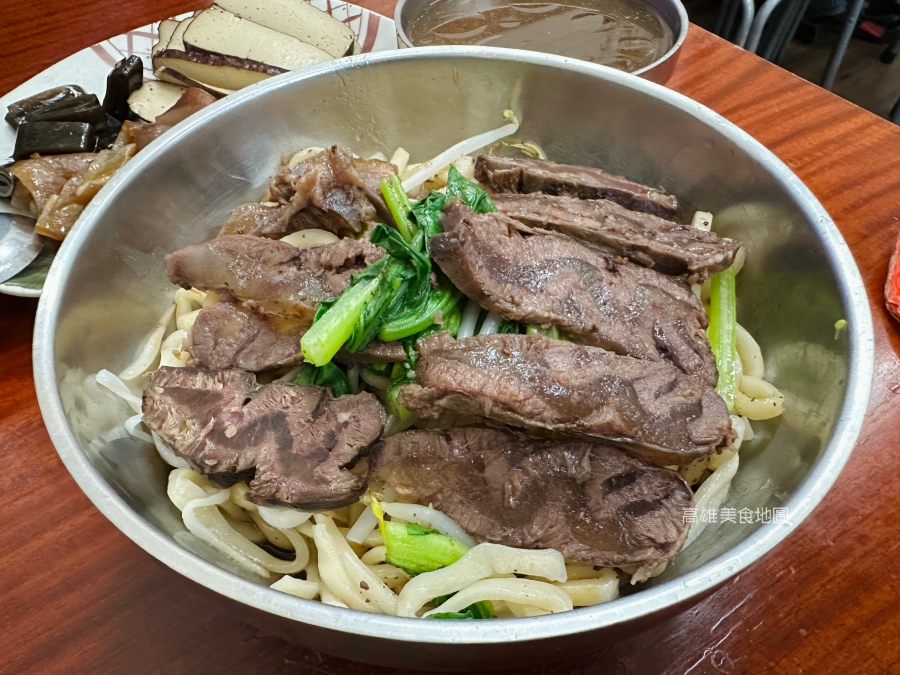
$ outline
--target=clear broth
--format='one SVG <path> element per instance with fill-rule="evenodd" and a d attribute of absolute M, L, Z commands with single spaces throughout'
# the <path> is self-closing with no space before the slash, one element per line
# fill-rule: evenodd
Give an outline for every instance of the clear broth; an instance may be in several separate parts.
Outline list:
<path fill-rule="evenodd" d="M 663 56 L 674 44 L 672 31 L 657 11 L 638 0 L 590 0 L 581 5 L 553 3 L 517 3 L 491 7 L 450 17 L 438 9 L 445 3 L 434 3 L 412 22 L 407 32 L 411 42 L 417 46 L 465 44 L 525 49 L 571 57 L 632 72 L 650 64 Z M 459 5 L 453 0 L 446 5 Z"/>

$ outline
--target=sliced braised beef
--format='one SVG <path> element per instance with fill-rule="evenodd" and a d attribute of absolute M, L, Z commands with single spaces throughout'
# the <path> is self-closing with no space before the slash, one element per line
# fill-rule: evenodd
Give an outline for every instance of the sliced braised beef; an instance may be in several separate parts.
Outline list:
<path fill-rule="evenodd" d="M 278 224 L 279 220 L 286 207 L 282 204 L 274 202 L 254 202 L 240 205 L 231 211 L 227 220 L 218 236 L 239 235 L 251 235 L 278 239 L 293 231 Z"/>
<path fill-rule="evenodd" d="M 476 540 L 529 549 L 555 548 L 567 559 L 607 567 L 637 565 L 634 581 L 642 581 L 653 568 L 677 554 L 688 533 L 684 510 L 692 506 L 692 491 L 678 473 L 639 462 L 607 444 L 574 440 L 538 439 L 504 429 L 456 428 L 447 430 L 410 431 L 390 436 L 372 450 L 369 462 L 371 482 L 389 485 L 403 501 L 432 505 L 458 523 Z"/>
<path fill-rule="evenodd" d="M 725 404 L 713 389 L 666 363 L 647 361 L 615 355 L 599 348 L 583 346 L 538 335 L 486 335 L 454 340 L 447 331 L 419 341 L 415 382 L 400 389 L 398 401 L 421 416 L 435 418 L 446 410 L 471 414 L 517 426 L 537 428 L 610 440 L 623 444 L 634 456 L 662 466 L 686 464 L 714 453 L 731 439 L 731 421 Z"/>
<path fill-rule="evenodd" d="M 583 199 L 609 199 L 629 209 L 650 213 L 670 219 L 676 214 L 678 207 L 677 199 L 663 190 L 649 187 L 593 167 L 556 163 L 551 161 L 527 158 L 511 158 L 481 155 L 476 159 L 475 178 L 498 193 L 527 193 L 542 192 L 547 194 L 573 197 Z"/>
<path fill-rule="evenodd" d="M 300 163 L 292 170 L 286 165 L 282 165 L 269 184 L 269 201 L 265 204 L 246 204 L 235 209 L 220 234 L 250 234 L 277 239 L 297 230 L 314 228 L 327 230 L 343 237 L 353 237 L 363 231 L 367 222 L 374 220 L 376 214 L 387 223 L 394 222 L 379 189 L 381 180 L 396 174 L 396 167 L 388 162 L 372 159 L 355 158 L 347 148 L 334 146 Z"/>
<path fill-rule="evenodd" d="M 304 510 L 326 510 L 356 502 L 366 487 L 366 480 L 347 469 L 379 435 L 385 422 L 385 412 L 375 397 L 367 393 L 334 398 L 327 388 L 276 383 L 258 387 L 253 374 L 238 370 L 209 371 L 204 369 L 162 367 L 153 373 L 143 396 L 144 421 L 174 452 L 217 485 L 225 488 L 241 480 L 250 480 L 246 498 L 260 505 L 295 507 Z"/>
<path fill-rule="evenodd" d="M 262 314 L 246 309 L 235 303 L 219 303 L 201 309 L 189 334 L 188 348 L 197 367 L 211 369 L 225 369 L 236 368 L 256 372 L 275 367 L 292 365 L 303 361 L 298 342 L 309 326 L 308 321 Z"/>
<path fill-rule="evenodd" d="M 654 361 L 667 360 L 712 386 L 717 382 L 716 363 L 704 330 L 708 324 L 702 305 L 684 282 L 612 256 L 591 249 L 572 239 L 532 229 L 500 213 L 475 214 L 456 199 L 446 207 L 441 222 L 444 232 L 430 239 L 432 256 L 452 282 L 470 298 L 506 319 L 545 326 L 559 326 L 573 341 L 601 347 L 616 353 Z"/>
<path fill-rule="evenodd" d="M 721 271 L 733 263 L 740 244 L 734 240 L 721 238 L 714 233 L 667 220 L 651 214 L 629 210 L 609 200 L 591 200 L 543 194 L 497 194 L 493 199 L 499 211 L 531 227 L 555 231 L 603 251 L 627 258 L 633 262 L 669 275 L 685 275 L 690 283 L 702 282 L 710 275 Z"/>
<path fill-rule="evenodd" d="M 298 249 L 287 243 L 254 236 L 235 235 L 219 237 L 202 244 L 189 246 L 165 257 L 170 282 L 186 287 L 216 291 L 223 299 L 241 301 L 245 306 L 264 313 L 305 320 L 310 325 L 319 302 L 336 299 L 349 284 L 350 275 L 363 269 L 383 255 L 383 250 L 366 241 L 346 239 L 321 247 Z"/>
<path fill-rule="evenodd" d="M 188 347 L 196 366 L 209 369 L 221 369 L 238 368 L 255 372 L 301 363 L 303 359 L 300 349 L 300 340 L 309 325 L 307 321 L 270 315 L 263 315 L 236 304 L 223 302 L 206 307 L 199 312 L 190 333 Z M 333 359 L 341 363 L 385 363 L 403 361 L 408 357 L 401 343 L 396 342 L 386 343 L 374 341 L 360 352 L 352 353 L 340 350 Z"/>

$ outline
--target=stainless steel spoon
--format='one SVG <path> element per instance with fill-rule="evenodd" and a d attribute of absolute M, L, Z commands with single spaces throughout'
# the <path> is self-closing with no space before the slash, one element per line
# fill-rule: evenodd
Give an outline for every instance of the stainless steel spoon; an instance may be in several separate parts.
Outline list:
<path fill-rule="evenodd" d="M 43 238 L 34 233 L 35 219 L 27 216 L 8 213 L 0 213 L 0 283 L 4 283 L 27 267 L 39 254 L 44 244 Z"/>

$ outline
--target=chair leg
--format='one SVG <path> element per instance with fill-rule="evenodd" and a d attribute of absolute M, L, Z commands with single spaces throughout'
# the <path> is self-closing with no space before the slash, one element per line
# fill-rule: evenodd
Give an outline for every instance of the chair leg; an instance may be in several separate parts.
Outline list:
<path fill-rule="evenodd" d="M 889 114 L 889 120 L 896 124 L 900 124 L 900 100 L 899 98 L 892 108 Z"/>
<path fill-rule="evenodd" d="M 770 22 L 775 23 L 773 28 L 767 35 L 764 31 L 757 54 L 762 58 L 771 62 L 773 53 L 775 53 L 782 42 L 792 20 L 794 7 L 799 0 L 786 0 L 779 9 L 780 11 L 773 12 Z"/>
<path fill-rule="evenodd" d="M 757 53 L 765 26 L 774 11 L 776 10 L 783 0 L 765 0 L 765 1 L 754 19 L 745 48 L 752 53 Z"/>
<path fill-rule="evenodd" d="M 720 13 L 720 19 L 717 23 L 715 33 L 724 39 L 730 40 L 733 31 L 733 27 L 740 4 L 740 0 L 723 0 L 722 7 Z"/>
<path fill-rule="evenodd" d="M 889 43 L 882 52 L 880 56 L 880 59 L 883 63 L 888 64 L 892 63 L 900 52 L 900 27 L 892 29 L 893 35 Z"/>
<path fill-rule="evenodd" d="M 723 0 L 720 4 L 716 19 L 712 29 L 713 33 L 719 36 L 727 39 L 725 32 L 726 25 L 730 11 L 735 4 L 737 0 Z"/>
<path fill-rule="evenodd" d="M 821 86 L 827 90 L 831 90 L 833 86 L 836 76 L 844 57 L 854 29 L 862 12 L 866 0 L 852 0 L 852 4 L 848 8 L 841 34 L 831 54 L 823 76 Z"/>
<path fill-rule="evenodd" d="M 755 4 L 754 0 L 742 0 L 742 14 L 741 19 L 735 39 L 735 44 L 742 48 L 745 46 L 755 17 Z"/>
<path fill-rule="evenodd" d="M 811 0 L 791 0 L 790 4 L 781 18 L 777 34 L 768 44 L 762 57 L 769 61 L 778 64 L 788 44 L 794 36 L 806 10 Z"/>

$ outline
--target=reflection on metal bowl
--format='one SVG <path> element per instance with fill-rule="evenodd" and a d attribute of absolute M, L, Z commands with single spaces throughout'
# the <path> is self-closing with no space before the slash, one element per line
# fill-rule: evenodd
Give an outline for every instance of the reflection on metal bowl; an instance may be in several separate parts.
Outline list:
<path fill-rule="evenodd" d="M 688 607 L 782 542 L 826 494 L 852 450 L 866 408 L 872 369 L 872 323 L 861 279 L 845 243 L 818 201 L 775 156 L 717 114 L 667 89 L 610 69 L 533 52 L 452 46 L 365 55 L 274 78 L 218 102 L 182 123 L 131 161 L 93 201 L 55 260 L 40 304 L 34 337 L 34 370 L 41 410 L 53 441 L 69 471 L 95 505 L 131 539 L 176 572 L 231 600 L 249 621 L 315 649 L 358 660 L 407 667 L 452 669 L 504 667 L 573 655 Z M 740 322 L 758 338 L 769 365 L 766 375 L 786 396 L 784 417 L 757 424 L 757 438 L 741 449 L 742 464 L 724 506 L 737 509 L 785 508 L 788 522 L 737 522 L 712 525 L 658 577 L 607 604 L 557 615 L 509 620 L 433 622 L 360 613 L 282 594 L 248 578 L 212 550 L 195 542 L 188 551 L 180 514 L 166 497 L 166 469 L 150 446 L 107 433 L 129 415 L 97 389 L 85 388 L 85 376 L 104 367 L 116 372 L 126 365 L 173 295 L 163 264 L 163 254 L 212 236 L 235 205 L 259 198 L 280 157 L 302 147 L 342 143 L 364 156 L 404 146 L 418 162 L 466 137 L 494 127 L 507 107 L 521 119 L 520 137 L 540 144 L 552 159 L 598 166 L 668 190 L 681 197 L 686 213 L 699 208 L 715 213 L 718 231 L 744 241 L 749 255 L 739 282 Z M 845 318 L 849 327 L 835 338 L 834 323 Z"/>

